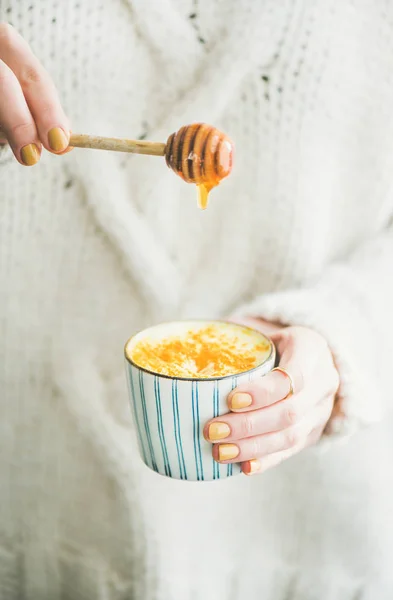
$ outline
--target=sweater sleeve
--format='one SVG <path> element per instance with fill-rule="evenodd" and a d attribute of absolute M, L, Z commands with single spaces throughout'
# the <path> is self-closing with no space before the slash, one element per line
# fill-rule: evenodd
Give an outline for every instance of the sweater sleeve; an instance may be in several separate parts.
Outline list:
<path fill-rule="evenodd" d="M 331 435 L 350 435 L 358 429 L 381 419 L 393 402 L 393 226 L 355 250 L 345 261 L 330 265 L 313 284 L 302 288 L 265 294 L 238 309 L 235 314 L 239 316 L 255 316 L 287 325 L 299 325 L 312 328 L 322 334 L 330 345 L 340 376 L 340 386 L 334 410 L 325 432 Z"/>

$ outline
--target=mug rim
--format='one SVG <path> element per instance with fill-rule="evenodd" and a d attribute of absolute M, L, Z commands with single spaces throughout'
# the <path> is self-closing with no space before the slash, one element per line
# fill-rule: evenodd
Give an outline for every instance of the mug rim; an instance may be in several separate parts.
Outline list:
<path fill-rule="evenodd" d="M 223 319 L 206 319 L 198 318 L 196 319 L 182 319 L 178 320 L 164 321 L 150 327 L 145 328 L 137 332 L 128 339 L 124 347 L 124 355 L 127 362 L 132 366 L 148 374 L 171 380 L 207 382 L 223 380 L 251 373 L 257 370 L 272 359 L 274 361 L 276 353 L 275 346 L 270 337 L 258 330 L 252 327 Z M 264 337 L 270 343 L 270 352 L 264 361 L 251 369 L 231 374 L 215 377 L 204 378 L 190 377 L 176 377 L 156 372 L 141 366 L 134 362 L 131 358 L 127 356 L 127 347 L 132 339 L 141 333 L 150 329 L 164 325 L 169 325 L 173 323 L 182 323 L 193 322 L 191 321 L 211 323 L 224 323 L 236 326 L 240 328 L 255 332 Z"/>

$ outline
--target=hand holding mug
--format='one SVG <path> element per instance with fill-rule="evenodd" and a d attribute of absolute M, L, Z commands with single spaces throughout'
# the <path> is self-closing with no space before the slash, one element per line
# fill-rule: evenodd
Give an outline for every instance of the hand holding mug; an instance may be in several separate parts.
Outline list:
<path fill-rule="evenodd" d="M 135 429 L 143 462 L 153 471 L 176 479 L 196 481 L 208 481 L 224 479 L 241 473 L 240 464 L 220 464 L 211 458 L 211 445 L 203 437 L 204 424 L 220 415 L 227 417 L 227 398 L 233 389 L 254 379 L 260 380 L 273 368 L 275 360 L 275 348 L 271 341 L 259 331 L 245 326 L 227 322 L 198 320 L 165 323 L 151 327 L 131 337 L 125 348 L 126 370 Z"/>
<path fill-rule="evenodd" d="M 280 328 L 257 319 L 241 321 L 268 334 L 274 343 L 280 360 L 279 367 L 263 377 L 240 385 L 229 394 L 227 401 L 230 413 L 211 420 L 204 427 L 204 437 L 213 444 L 213 458 L 220 463 L 241 463 L 242 471 L 248 475 L 262 472 L 276 465 L 310 445 L 315 444 L 322 434 L 332 411 L 339 380 L 331 352 L 324 338 L 313 330 L 301 327 L 292 327 Z"/>

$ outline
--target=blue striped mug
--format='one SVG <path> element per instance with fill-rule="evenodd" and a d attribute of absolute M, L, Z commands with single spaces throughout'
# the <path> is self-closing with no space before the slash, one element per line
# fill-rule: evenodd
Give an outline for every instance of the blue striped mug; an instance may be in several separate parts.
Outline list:
<path fill-rule="evenodd" d="M 125 346 L 126 372 L 132 411 L 141 456 L 144 463 L 150 468 L 159 474 L 181 480 L 200 481 L 209 481 L 227 478 L 242 472 L 238 463 L 220 464 L 213 459 L 211 444 L 204 439 L 203 428 L 207 421 L 228 412 L 227 396 L 236 386 L 267 374 L 274 367 L 275 357 L 275 349 L 273 343 L 261 333 L 245 326 L 223 321 L 203 321 L 182 321 L 160 324 L 142 331 L 129 339 Z M 132 356 L 133 347 L 141 340 L 158 340 L 173 336 L 184 335 L 188 332 L 212 325 L 236 334 L 236 338 L 250 344 L 263 343 L 267 349 L 255 367 L 245 372 L 211 378 L 194 378 L 172 377 L 148 369 L 134 362 Z"/>

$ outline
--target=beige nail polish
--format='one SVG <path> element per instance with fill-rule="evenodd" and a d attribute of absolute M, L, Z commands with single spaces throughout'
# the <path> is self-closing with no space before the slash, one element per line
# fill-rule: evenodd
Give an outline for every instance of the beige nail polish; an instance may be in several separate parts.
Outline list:
<path fill-rule="evenodd" d="M 245 408 L 251 405 L 252 403 L 252 398 L 250 394 L 241 392 L 237 392 L 232 396 L 231 401 L 231 408 L 236 409 L 240 409 Z"/>
<path fill-rule="evenodd" d="M 222 461 L 230 460 L 237 457 L 239 455 L 240 451 L 238 447 L 234 444 L 220 444 L 218 448 L 218 452 L 219 460 Z"/>
<path fill-rule="evenodd" d="M 51 129 L 48 133 L 48 139 L 49 147 L 54 151 L 59 152 L 65 150 L 68 146 L 68 139 L 64 131 L 60 127 L 56 127 Z"/>
<path fill-rule="evenodd" d="M 22 162 L 27 166 L 33 166 L 39 161 L 40 157 L 40 152 L 36 144 L 32 143 L 23 147 L 20 152 Z"/>
<path fill-rule="evenodd" d="M 253 459 L 249 461 L 248 460 L 250 469 L 247 475 L 251 475 L 260 471 L 260 467 L 261 467 L 259 460 L 255 459 Z"/>
<path fill-rule="evenodd" d="M 230 435 L 230 427 L 226 423 L 222 422 L 214 422 L 209 425 L 208 436 L 211 441 L 214 441 L 226 438 Z"/>

